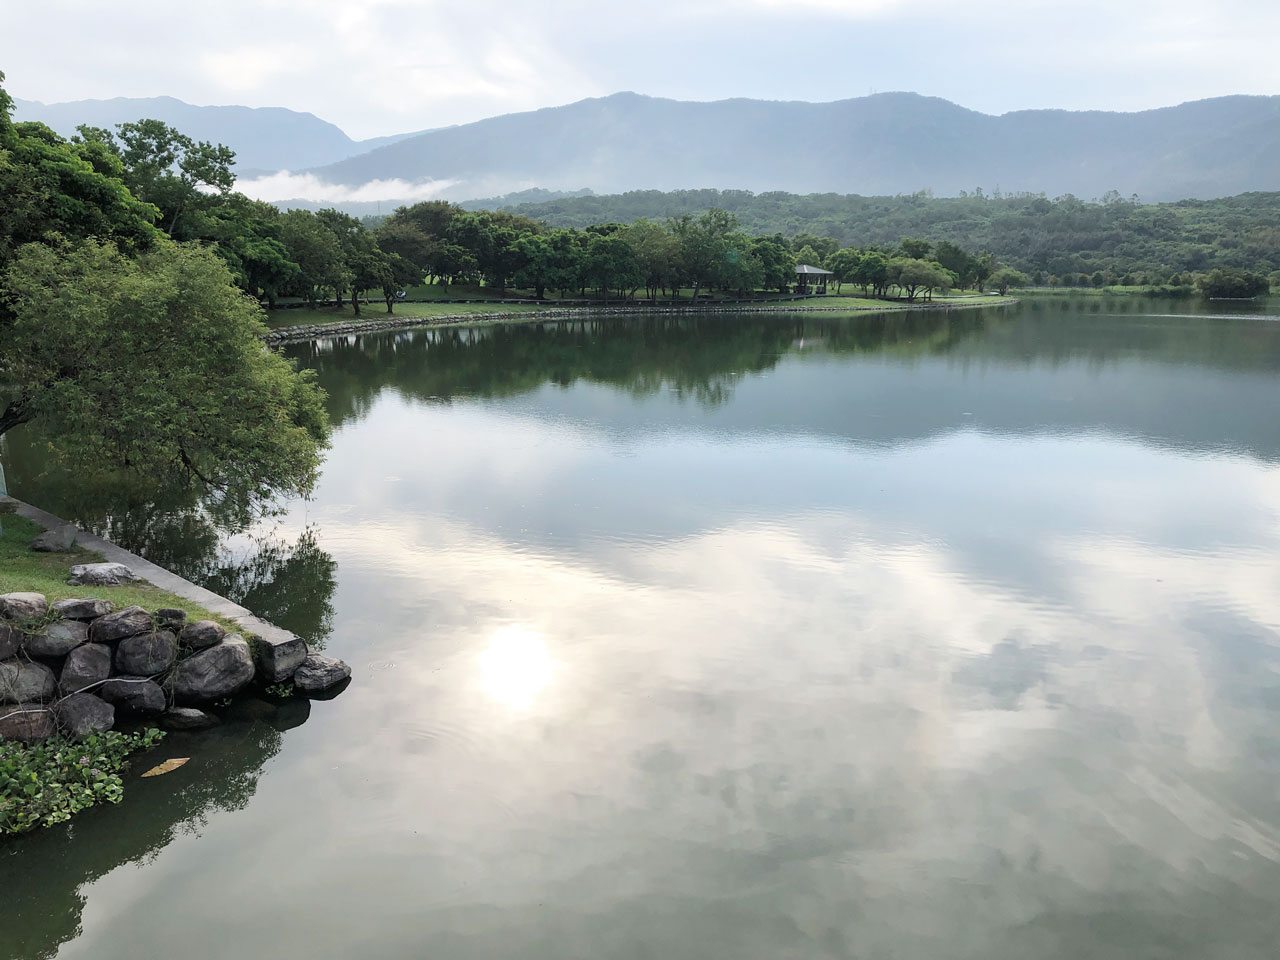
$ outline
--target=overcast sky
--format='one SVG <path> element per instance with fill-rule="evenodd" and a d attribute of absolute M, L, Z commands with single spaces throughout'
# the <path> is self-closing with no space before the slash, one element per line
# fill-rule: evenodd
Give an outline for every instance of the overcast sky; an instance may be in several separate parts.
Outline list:
<path fill-rule="evenodd" d="M 438 126 L 627 90 L 682 99 L 758 98 L 830 100 L 889 90 L 913 90 L 991 113 L 1038 107 L 1138 109 L 1233 93 L 1280 94 L 1280 4 L 1272 0 L 966 0 L 645 0 L 629 4 L 610 0 L 221 0 L 205 3 L 168 0 L 0 0 L 0 63 L 12 95 L 40 101 L 169 95 L 197 104 L 278 105 L 313 113 L 360 137 Z"/>

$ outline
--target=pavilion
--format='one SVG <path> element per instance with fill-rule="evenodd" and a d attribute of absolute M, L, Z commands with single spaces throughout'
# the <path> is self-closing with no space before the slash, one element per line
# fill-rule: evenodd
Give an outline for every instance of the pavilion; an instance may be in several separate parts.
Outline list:
<path fill-rule="evenodd" d="M 832 271 L 805 264 L 798 264 L 795 269 L 797 276 L 796 292 L 802 294 L 813 293 L 826 294 L 828 278 L 834 276 Z"/>

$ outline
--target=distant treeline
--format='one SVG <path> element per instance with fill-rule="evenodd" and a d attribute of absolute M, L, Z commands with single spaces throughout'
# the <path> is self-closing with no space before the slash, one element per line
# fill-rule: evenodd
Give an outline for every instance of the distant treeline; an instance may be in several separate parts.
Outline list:
<path fill-rule="evenodd" d="M 606 196 L 577 196 L 504 207 L 510 212 L 558 227 L 586 227 L 593 224 L 695 215 L 710 209 L 722 209 L 734 215 L 744 231 L 756 235 L 807 233 L 834 239 L 842 246 L 885 248 L 908 236 L 950 242 L 971 251 L 988 251 L 1000 261 L 1026 273 L 1033 285 L 1165 284 L 1223 267 L 1268 276 L 1280 270 L 1280 192 L 1254 193 L 1219 199 L 1146 204 L 1112 193 L 1091 202 L 1068 195 L 1052 199 L 1036 194 L 1003 195 L 979 190 L 957 197 L 935 197 L 927 192 L 890 197 L 826 194 L 752 193 L 744 190 L 709 190 L 638 191 Z"/>

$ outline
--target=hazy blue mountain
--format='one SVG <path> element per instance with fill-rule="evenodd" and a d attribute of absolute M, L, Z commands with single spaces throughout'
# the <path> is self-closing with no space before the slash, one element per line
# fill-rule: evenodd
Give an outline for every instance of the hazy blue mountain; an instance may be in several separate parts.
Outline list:
<path fill-rule="evenodd" d="M 198 106 L 170 97 L 87 100 L 49 104 L 17 99 L 14 118 L 21 121 L 41 121 L 64 136 L 70 136 L 80 124 L 107 127 L 144 118 L 160 119 L 196 139 L 225 144 L 237 151 L 237 171 L 243 176 L 262 171 L 295 170 L 331 163 L 356 154 L 366 152 L 413 134 L 404 134 L 355 142 L 338 127 L 311 114 L 280 108 L 252 108 L 241 106 Z"/>
<path fill-rule="evenodd" d="M 991 117 L 944 100 L 907 93 L 892 93 L 826 103 L 784 102 L 737 99 L 713 102 L 686 102 L 622 93 L 563 106 L 503 116 L 416 135 L 314 170 L 326 182 L 352 185 L 388 178 L 456 181 L 444 195 L 456 198 L 491 196 L 536 187 L 559 191 L 587 188 L 598 192 L 713 187 L 770 191 L 893 194 L 928 188 L 943 195 L 977 187 L 1095 197 L 1113 189 L 1152 200 L 1213 197 L 1280 188 L 1280 97 L 1236 96 L 1134 113 L 1031 110 Z"/>

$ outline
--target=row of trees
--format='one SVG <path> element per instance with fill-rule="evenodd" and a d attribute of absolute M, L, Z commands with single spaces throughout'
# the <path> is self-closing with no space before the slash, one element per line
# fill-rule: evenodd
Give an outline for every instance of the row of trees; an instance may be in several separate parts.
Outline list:
<path fill-rule="evenodd" d="M 402 208 L 374 225 L 372 234 L 378 246 L 432 282 L 482 283 L 504 291 L 509 285 L 543 298 L 548 290 L 579 295 L 634 297 L 643 288 L 646 298 L 678 297 L 685 288 L 696 298 L 706 290 L 743 296 L 756 291 L 786 292 L 796 280 L 796 264 L 807 264 L 831 270 L 839 293 L 846 283 L 860 287 L 865 296 L 899 296 L 912 300 L 956 287 L 982 289 L 989 278 L 1000 273 L 991 254 L 971 255 L 955 244 L 903 239 L 899 244 L 881 248 L 842 248 L 834 239 L 805 232 L 793 235 L 752 236 L 742 230 L 735 216 L 719 208 L 657 221 L 642 217 L 629 224 L 614 222 L 577 227 L 549 228 L 535 220 L 507 212 L 469 211 L 445 201 L 429 201 Z M 333 211 L 321 211 L 316 218 L 332 217 Z M 292 210 L 285 218 L 308 216 Z M 999 275 L 1012 281 L 1014 273 Z"/>
<path fill-rule="evenodd" d="M 1280 192 L 1247 194 L 1234 197 L 1147 204 L 1112 193 L 1091 201 L 1067 195 L 1051 199 L 1041 194 L 991 195 L 978 191 L 962 197 L 935 197 L 928 191 L 891 197 L 826 194 L 754 193 L 742 190 L 681 190 L 677 191 L 638 191 L 606 196 L 568 196 L 544 199 L 510 198 L 505 209 L 558 226 L 579 226 L 604 221 L 681 216 L 714 207 L 732 212 L 747 231 L 754 234 L 793 233 L 805 229 L 856 248 L 891 245 L 903 236 L 925 236 L 969 249 L 991 251 L 997 259 L 1045 285 L 1088 286 L 1098 274 L 1115 284 L 1168 284 L 1180 276 L 1190 288 L 1195 275 L 1229 267 L 1269 278 L 1280 288 Z"/>

